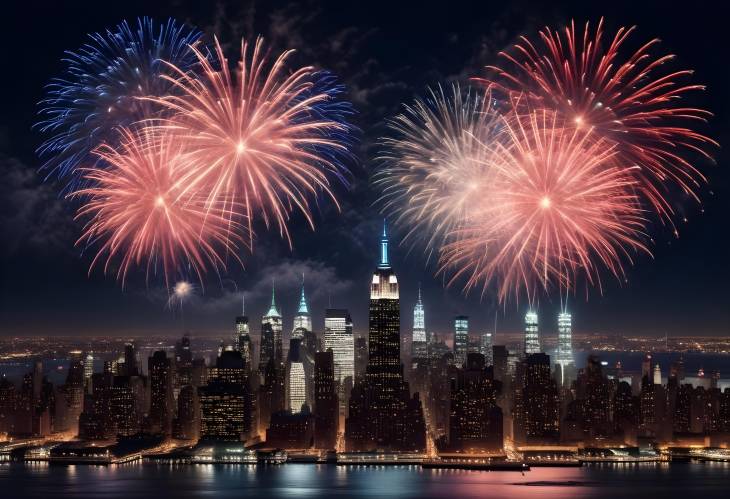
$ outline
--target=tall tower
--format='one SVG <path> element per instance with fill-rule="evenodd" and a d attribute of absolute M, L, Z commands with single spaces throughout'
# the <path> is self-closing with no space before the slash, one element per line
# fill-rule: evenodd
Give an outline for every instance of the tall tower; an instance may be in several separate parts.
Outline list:
<path fill-rule="evenodd" d="M 322 352 L 316 352 L 314 373 L 315 393 L 314 413 L 315 421 L 315 448 L 322 449 L 334 449 L 336 445 L 339 415 L 338 402 L 334 372 L 334 359 L 332 350 Z"/>
<path fill-rule="evenodd" d="M 164 350 L 159 350 L 154 352 L 148 361 L 148 368 L 150 383 L 150 400 L 149 417 L 150 423 L 154 431 L 159 431 L 165 434 L 169 434 L 171 427 L 173 405 L 171 362 Z"/>
<path fill-rule="evenodd" d="M 423 359 L 427 357 L 427 350 L 424 309 L 422 301 L 421 290 L 419 285 L 418 295 L 418 299 L 414 308 L 413 315 L 412 348 L 412 355 L 413 359 Z"/>
<path fill-rule="evenodd" d="M 379 382 L 385 382 L 389 378 L 402 376 L 400 356 L 400 326 L 399 293 L 398 281 L 389 261 L 387 231 L 384 223 L 381 239 L 380 262 L 372 278 L 370 289 L 369 324 L 369 372 Z"/>
<path fill-rule="evenodd" d="M 307 382 L 301 350 L 301 339 L 297 338 L 291 338 L 290 345 L 288 363 L 287 404 L 292 413 L 296 413 L 301 412 L 303 406 L 306 402 Z"/>
<path fill-rule="evenodd" d="M 565 310 L 558 314 L 558 342 L 556 356 L 556 362 L 561 367 L 563 384 L 566 384 L 566 367 L 574 363 L 572 348 L 572 315 Z"/>
<path fill-rule="evenodd" d="M 86 356 L 84 363 L 84 380 L 88 383 L 92 376 L 94 372 L 94 364 L 93 366 L 94 360 L 93 351 L 89 351 Z"/>
<path fill-rule="evenodd" d="M 342 385 L 348 377 L 354 380 L 354 342 L 352 321 L 348 310 L 344 309 L 335 309 L 327 308 L 325 314 L 324 341 L 324 351 L 332 349 L 334 357 L 334 371 L 335 381 Z"/>
<path fill-rule="evenodd" d="M 456 316 L 454 322 L 454 361 L 456 366 L 460 368 L 465 365 L 467 356 L 469 335 L 468 334 L 468 316 Z"/>
<path fill-rule="evenodd" d="M 262 320 L 262 325 L 259 370 L 263 372 L 270 360 L 273 359 L 277 367 L 281 366 L 283 362 L 282 325 L 282 321 L 281 316 L 275 304 L 275 290 L 272 282 L 272 299 L 270 308 Z"/>
<path fill-rule="evenodd" d="M 527 355 L 536 353 L 540 353 L 540 344 L 538 330 L 538 314 L 530 308 L 525 316 L 525 326 L 524 349 L 524 354 Z"/>
<path fill-rule="evenodd" d="M 369 314 L 369 360 L 364 379 L 358 379 L 351 395 L 345 433 L 347 449 L 356 451 L 373 449 L 410 450 L 425 451 L 425 424 L 420 400 L 417 395 L 411 399 L 408 386 L 403 377 L 403 369 L 400 358 L 400 321 L 398 280 L 389 262 L 387 230 L 384 223 L 380 244 L 380 261 L 371 280 Z"/>
<path fill-rule="evenodd" d="M 292 338 L 303 338 L 305 331 L 312 331 L 312 325 L 311 316 L 308 309 L 308 305 L 306 300 L 304 286 L 304 276 L 302 273 L 302 280 L 300 298 L 297 314 L 294 318 L 292 336 Z"/>
<path fill-rule="evenodd" d="M 242 314 L 235 319 L 235 331 L 234 346 L 236 350 L 240 351 L 246 366 L 246 369 L 251 370 L 253 358 L 253 347 L 250 336 L 249 325 L 249 320 L 245 313 L 245 297 L 242 296 Z"/>
<path fill-rule="evenodd" d="M 479 353 L 483 355 L 485 358 L 486 365 L 493 365 L 493 343 L 492 332 L 489 331 L 482 334 L 481 339 L 480 345 L 480 349 Z"/>

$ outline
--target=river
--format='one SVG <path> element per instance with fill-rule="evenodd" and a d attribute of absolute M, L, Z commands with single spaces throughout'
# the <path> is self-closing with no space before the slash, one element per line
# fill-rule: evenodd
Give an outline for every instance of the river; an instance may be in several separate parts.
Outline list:
<path fill-rule="evenodd" d="M 217 465 L 164 465 L 152 463 L 136 463 L 114 466 L 62 465 L 6 463 L 0 465 L 0 498 L 63 498 L 160 499 L 168 497 L 225 498 L 374 498 L 398 497 L 409 498 L 528 498 L 532 499 L 603 498 L 631 498 L 652 499 L 679 498 L 726 499 L 730 491 L 730 463 L 663 463 L 620 465 L 591 465 L 580 468 L 536 468 L 523 474 L 516 472 L 489 472 L 446 470 L 424 470 L 417 466 L 391 466 L 375 467 L 293 464 L 261 466 Z"/>

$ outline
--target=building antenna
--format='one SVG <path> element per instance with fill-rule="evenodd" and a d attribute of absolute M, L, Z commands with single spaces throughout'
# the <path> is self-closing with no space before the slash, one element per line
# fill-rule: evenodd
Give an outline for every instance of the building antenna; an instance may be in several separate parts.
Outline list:
<path fill-rule="evenodd" d="M 497 329 L 497 325 L 498 309 L 495 310 L 494 325 L 493 340 L 493 344 L 496 339 Z"/>
<path fill-rule="evenodd" d="M 242 316 L 245 316 L 245 293 L 242 293 Z"/>
<path fill-rule="evenodd" d="M 328 292 L 328 308 L 332 308 L 331 296 L 331 292 Z"/>

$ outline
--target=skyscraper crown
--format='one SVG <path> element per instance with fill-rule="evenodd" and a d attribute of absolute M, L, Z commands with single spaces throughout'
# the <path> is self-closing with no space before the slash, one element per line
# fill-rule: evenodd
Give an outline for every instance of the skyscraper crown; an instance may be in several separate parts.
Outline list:
<path fill-rule="evenodd" d="M 388 250 L 388 241 L 386 221 L 384 219 L 383 224 L 383 230 L 381 238 L 381 249 L 380 262 L 377 268 L 386 269 L 390 268 Z"/>
<path fill-rule="evenodd" d="M 268 317 L 280 317 L 280 313 L 276 307 L 275 300 L 275 288 L 273 280 L 272 283 L 272 299 L 270 308 L 266 315 Z"/>
<path fill-rule="evenodd" d="M 298 314 L 309 314 L 307 301 L 306 300 L 304 288 L 304 276 L 302 273 L 302 281 L 300 299 L 298 311 Z"/>

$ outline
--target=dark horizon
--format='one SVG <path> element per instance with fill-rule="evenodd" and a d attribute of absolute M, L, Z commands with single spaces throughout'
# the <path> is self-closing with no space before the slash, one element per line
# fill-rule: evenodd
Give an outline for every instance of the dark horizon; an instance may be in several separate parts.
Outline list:
<path fill-rule="evenodd" d="M 235 315 L 240 314 L 240 293 L 244 291 L 253 335 L 258 335 L 260 317 L 268 308 L 272 277 L 276 280 L 277 303 L 283 310 L 285 331 L 290 329 L 298 298 L 302 271 L 316 331 L 323 329 L 324 311 L 330 299 L 333 307 L 350 309 L 356 334 L 367 332 L 368 283 L 378 259 L 378 240 L 382 218 L 373 204 L 376 196 L 367 179 L 375 167 L 376 140 L 383 132 L 383 122 L 431 85 L 458 82 L 465 85 L 521 34 L 534 35 L 543 25 L 560 26 L 571 19 L 596 21 L 604 14 L 608 29 L 637 24 L 634 42 L 660 37 L 660 52 L 679 56 L 673 67 L 695 69 L 692 82 L 706 84 L 708 89 L 692 99 L 714 113 L 707 130 L 721 144 L 729 143 L 730 111 L 726 94 L 730 84 L 724 45 L 725 10 L 720 6 L 668 8 L 664 2 L 618 2 L 608 7 L 575 2 L 549 6 L 528 2 L 512 2 L 501 5 L 428 5 L 387 4 L 349 5 L 333 2 L 213 4 L 173 0 L 151 4 L 135 1 L 98 6 L 96 2 L 19 4 L 7 8 L 6 25 L 1 35 L 4 47 L 12 47 L 12 59 L 2 84 L 6 103 L 0 111 L 0 162 L 6 178 L 0 187 L 0 277 L 0 336 L 103 335 L 170 333 L 186 329 L 194 333 L 233 331 Z M 35 150 L 42 138 L 32 127 L 45 83 L 60 73 L 63 50 L 76 50 L 90 34 L 145 15 L 160 21 L 172 17 L 200 28 L 207 36 L 218 35 L 231 51 L 241 36 L 264 35 L 275 49 L 296 48 L 298 61 L 335 72 L 347 88 L 347 94 L 358 112 L 354 122 L 362 131 L 349 191 L 341 186 L 335 191 L 343 210 L 339 214 L 327 199 L 319 203 L 314 234 L 299 214 L 292 217 L 293 250 L 273 231 L 259 230 L 254 255 L 246 260 L 246 268 L 218 278 L 209 275 L 204 288 L 183 307 L 184 318 L 166 307 L 167 295 L 159 282 L 136 275 L 124 290 L 114 278 L 96 270 L 87 277 L 90 255 L 73 246 L 81 228 L 73 220 L 73 205 L 59 197 L 58 186 L 41 182 Z M 581 288 L 568 300 L 576 334 L 638 334 L 650 336 L 728 336 L 730 292 L 727 257 L 730 196 L 724 149 L 716 152 L 716 166 L 701 164 L 709 184 L 701 189 L 702 205 L 675 196 L 676 208 L 686 219 L 676 240 L 668 227 L 654 226 L 654 258 L 638 255 L 634 266 L 627 268 L 628 283 L 619 283 L 604 271 L 603 290 Z M 473 334 L 491 329 L 497 312 L 497 331 L 520 332 L 527 303 L 496 304 L 493 293 L 480 299 L 478 292 L 464 297 L 457 286 L 448 289 L 419 252 L 397 245 L 402 234 L 391 233 L 393 266 L 401 285 L 401 333 L 410 333 L 418 286 L 422 284 L 427 330 L 450 333 L 454 315 L 469 315 Z M 553 336 L 561 298 L 554 293 L 540 298 L 540 331 Z"/>

